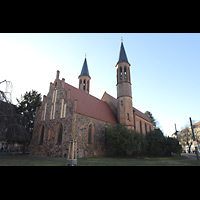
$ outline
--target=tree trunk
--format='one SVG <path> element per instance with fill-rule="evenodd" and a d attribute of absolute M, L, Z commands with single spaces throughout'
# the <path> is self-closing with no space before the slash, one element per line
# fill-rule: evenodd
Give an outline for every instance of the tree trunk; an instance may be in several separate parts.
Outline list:
<path fill-rule="evenodd" d="M 189 149 L 188 153 L 192 152 L 191 151 L 191 145 L 189 145 Z"/>
<path fill-rule="evenodd" d="M 27 143 L 23 143 L 22 150 L 22 154 L 25 154 L 26 144 Z"/>

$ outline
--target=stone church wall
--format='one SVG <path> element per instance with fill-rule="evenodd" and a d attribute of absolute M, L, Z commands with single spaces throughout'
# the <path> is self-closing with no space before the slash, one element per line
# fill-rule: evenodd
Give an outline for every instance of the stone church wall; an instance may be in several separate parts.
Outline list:
<path fill-rule="evenodd" d="M 105 142 L 105 127 L 110 125 L 108 123 L 94 119 L 94 118 L 87 117 L 79 114 L 77 114 L 76 117 L 76 126 L 75 131 L 77 140 L 78 154 L 78 158 L 87 157 L 103 156 L 106 155 Z M 88 138 L 89 128 L 90 124 L 92 127 L 92 142 L 90 145 L 88 142 Z"/>
<path fill-rule="evenodd" d="M 135 117 L 136 132 L 137 131 L 140 133 L 141 132 L 140 127 L 140 123 L 141 121 L 142 133 L 143 134 L 145 135 L 146 133 L 145 129 L 145 125 L 146 123 L 147 132 L 151 131 L 150 130 L 150 126 L 152 131 L 153 130 L 153 126 L 152 123 L 149 122 L 140 117 L 136 116 Z"/>
<path fill-rule="evenodd" d="M 72 128 L 72 121 L 73 109 L 71 104 L 64 93 L 61 87 L 57 86 L 57 93 L 55 115 L 55 119 L 50 119 L 50 116 L 52 101 L 53 88 L 51 88 L 47 96 L 43 101 L 42 105 L 41 106 L 38 110 L 36 114 L 34 125 L 34 127 L 31 144 L 30 149 L 30 154 L 32 155 L 45 156 L 59 156 L 64 157 L 67 155 L 69 142 L 71 138 Z M 55 144 L 57 143 L 58 131 L 58 126 L 62 123 L 63 128 L 62 135 L 62 143 L 59 145 Z M 60 118 L 61 102 L 63 98 L 66 105 L 66 117 L 64 118 Z M 40 143 L 41 131 L 42 126 L 44 126 L 44 133 L 43 140 L 42 144 Z M 44 110 L 45 102 L 46 104 L 46 111 L 45 120 L 42 120 L 42 113 Z"/>

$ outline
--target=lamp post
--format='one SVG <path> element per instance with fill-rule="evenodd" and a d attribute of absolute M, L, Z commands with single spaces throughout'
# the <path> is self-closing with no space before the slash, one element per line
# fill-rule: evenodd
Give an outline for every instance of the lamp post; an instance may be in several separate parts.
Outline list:
<path fill-rule="evenodd" d="M 176 123 L 175 125 L 175 134 L 177 137 L 177 141 L 178 139 L 178 132 L 176 128 Z"/>
<path fill-rule="evenodd" d="M 193 136 L 193 141 L 197 141 L 195 139 L 195 137 L 193 129 L 191 117 L 189 118 L 190 120 L 190 122 Z M 195 150 L 197 158 L 198 161 L 199 159 L 199 154 L 197 146 L 195 146 Z"/>

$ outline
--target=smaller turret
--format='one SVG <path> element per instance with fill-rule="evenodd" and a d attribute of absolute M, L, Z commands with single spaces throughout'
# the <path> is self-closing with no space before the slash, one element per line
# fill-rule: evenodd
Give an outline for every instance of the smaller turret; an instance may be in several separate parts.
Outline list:
<path fill-rule="evenodd" d="M 91 77 L 90 77 L 87 63 L 86 56 L 85 58 L 81 72 L 81 73 L 78 78 L 79 80 L 79 89 L 87 92 L 88 93 L 89 93 L 90 85 L 90 83 Z"/>

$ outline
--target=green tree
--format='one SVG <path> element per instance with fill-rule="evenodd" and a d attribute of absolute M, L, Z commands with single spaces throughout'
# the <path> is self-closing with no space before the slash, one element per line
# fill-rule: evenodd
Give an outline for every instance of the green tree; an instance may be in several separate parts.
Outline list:
<path fill-rule="evenodd" d="M 36 108 L 40 106 L 41 106 L 42 103 L 41 98 L 41 94 L 36 91 L 32 90 L 32 91 L 27 92 L 22 96 L 21 94 L 21 100 L 17 99 L 18 105 L 17 103 L 16 109 L 17 113 L 23 115 L 27 121 L 23 124 L 26 129 L 27 133 L 29 133 L 32 138 L 32 134 L 34 125 L 34 121 L 36 112 Z"/>
<path fill-rule="evenodd" d="M 156 128 L 156 121 L 151 112 L 150 111 L 146 111 L 145 114 L 146 115 L 148 116 L 153 124 L 153 127 Z"/>
<path fill-rule="evenodd" d="M 166 137 L 164 136 L 162 131 L 158 128 L 156 129 L 155 129 L 146 135 L 147 149 L 147 155 L 151 157 L 166 156 L 170 156 L 173 154 L 171 153 L 180 154 L 181 150 L 181 145 L 179 145 L 179 143 L 177 139 Z"/>
<path fill-rule="evenodd" d="M 165 154 L 168 156 L 171 156 L 172 154 L 173 153 L 181 155 L 180 154 L 182 149 L 181 145 L 180 145 L 178 140 L 174 138 L 168 137 L 164 138 L 166 139 L 166 150 Z"/>
<path fill-rule="evenodd" d="M 178 140 L 173 138 L 165 137 L 162 131 L 158 128 L 157 128 L 150 132 L 145 136 L 133 130 L 128 129 L 127 127 L 121 124 L 119 124 L 115 126 L 109 126 L 106 130 L 105 138 L 107 151 L 108 151 L 108 154 L 116 156 L 133 156 L 131 157 L 144 156 L 154 157 L 165 156 L 171 156 L 173 152 L 174 153 L 176 154 L 180 154 L 181 150 L 181 146 L 179 145 Z"/>
<path fill-rule="evenodd" d="M 147 147 L 147 155 L 151 157 L 162 156 L 164 156 L 165 152 L 165 138 L 161 130 L 159 129 L 154 129 L 154 130 L 150 132 L 146 135 Z"/>
<path fill-rule="evenodd" d="M 144 142 L 142 142 L 143 139 L 141 135 L 137 132 L 133 130 L 131 130 L 121 124 L 116 125 L 118 126 L 111 126 L 106 129 L 106 146 L 109 153 L 116 156 L 138 156 L 142 151 L 144 146 Z"/>

